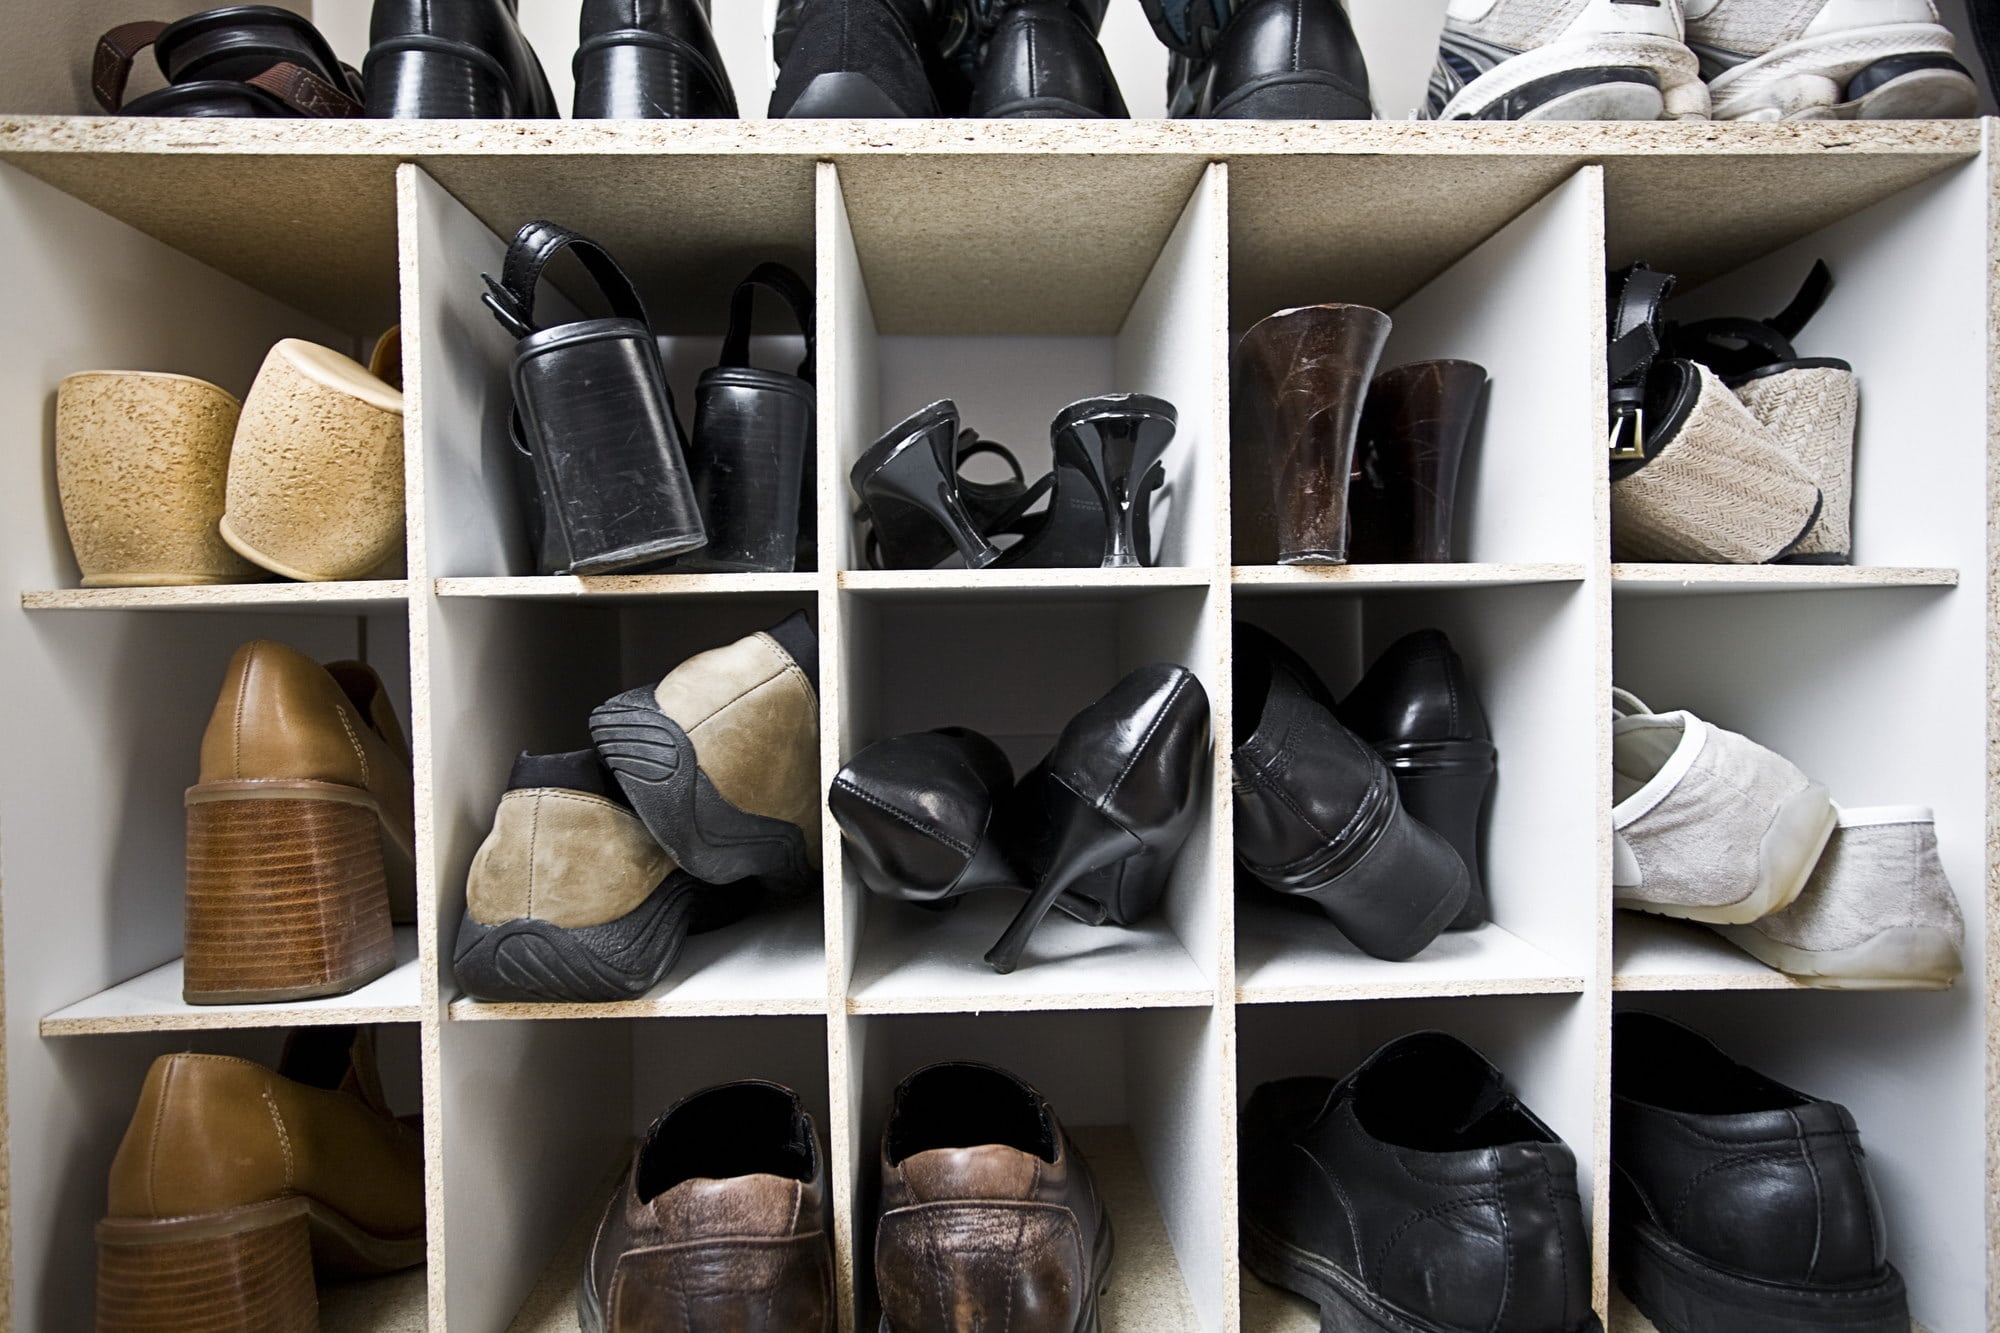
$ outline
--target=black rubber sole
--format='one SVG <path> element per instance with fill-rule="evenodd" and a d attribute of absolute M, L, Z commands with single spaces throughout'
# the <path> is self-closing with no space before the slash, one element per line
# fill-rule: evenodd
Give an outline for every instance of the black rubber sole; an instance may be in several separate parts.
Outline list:
<path fill-rule="evenodd" d="M 589 724 L 593 742 L 651 835 L 691 876 L 710 884 L 724 884 L 755 877 L 764 879 L 781 892 L 804 892 L 815 877 L 802 830 L 787 821 L 743 811 L 723 797 L 699 767 L 694 746 L 682 728 L 658 709 L 652 687 L 642 686 L 622 693 L 592 711 Z"/>
<path fill-rule="evenodd" d="M 781 113 L 783 118 L 818 119 L 846 119 L 909 118 L 915 113 L 904 109 L 866 75 L 852 72 L 835 72 L 814 76 L 791 106 Z"/>
<path fill-rule="evenodd" d="M 1910 1315 L 1903 1280 L 1892 1266 L 1880 1281 L 1860 1287 L 1801 1287 L 1765 1282 L 1717 1270 L 1646 1223 L 1613 1226 L 1614 1273 L 1630 1300 L 1664 1333 L 1811 1333 L 1831 1329 L 1843 1333 L 1909 1333 Z"/>
<path fill-rule="evenodd" d="M 1263 1283 L 1303 1296 L 1319 1307 L 1322 1333 L 1455 1333 L 1452 1328 L 1422 1318 L 1378 1298 L 1347 1272 L 1315 1255 L 1292 1246 L 1247 1220 L 1242 1226 L 1240 1254 L 1244 1266 Z M 1593 1313 L 1567 1333 L 1603 1333 L 1603 1325 Z"/>
<path fill-rule="evenodd" d="M 453 972 L 461 990 L 477 999 L 501 1002 L 595 1003 L 639 998 L 670 973 L 682 949 L 701 886 L 687 874 L 671 874 L 641 905 L 621 918 L 595 926 L 567 928 L 528 918 L 486 926 L 467 916 L 462 919 L 454 947 Z"/>

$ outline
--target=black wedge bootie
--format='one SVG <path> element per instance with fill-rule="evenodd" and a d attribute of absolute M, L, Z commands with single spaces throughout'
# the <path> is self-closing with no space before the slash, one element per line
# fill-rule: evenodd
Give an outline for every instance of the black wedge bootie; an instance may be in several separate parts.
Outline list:
<path fill-rule="evenodd" d="M 579 46 L 573 61 L 575 118 L 641 119 L 735 118 L 739 111 L 709 20 L 709 0 L 585 0 L 580 17 Z"/>
<path fill-rule="evenodd" d="M 969 114 L 987 118 L 1127 118 L 1129 113 L 1097 37 L 1107 0 L 1003 0 L 981 57 Z"/>
<path fill-rule="evenodd" d="M 369 51 L 364 64 L 367 116 L 379 118 L 557 118 L 560 113 L 539 61 L 519 27 L 514 0 L 376 0 L 371 17 Z"/>

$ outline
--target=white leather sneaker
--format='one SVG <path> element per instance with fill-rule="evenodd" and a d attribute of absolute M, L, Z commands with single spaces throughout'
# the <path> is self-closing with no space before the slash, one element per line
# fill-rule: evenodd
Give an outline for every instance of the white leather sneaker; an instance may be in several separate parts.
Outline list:
<path fill-rule="evenodd" d="M 1766 964 L 1811 986 L 1834 989 L 1947 989 L 1962 972 L 1963 916 L 1939 858 L 1932 810 L 1918 805 L 1840 809 L 1837 829 L 1795 904 L 1752 924 L 1715 926 L 1720 934 Z"/>
<path fill-rule="evenodd" d="M 1968 71 L 1955 59 L 1953 34 L 1941 24 L 1932 0 L 1683 0 L 1688 44 L 1695 49 L 1710 90 L 1713 118 L 1736 120 L 1961 118 L 1977 115 L 1977 88 Z"/>
<path fill-rule="evenodd" d="M 1826 791 L 1784 758 L 1738 734 L 1711 725 L 1684 710 L 1657 715 L 1628 691 L 1613 691 L 1614 903 L 1620 907 L 1713 924 L 1744 924 L 1785 909 L 1799 896 L 1835 827 L 1836 812 Z"/>
<path fill-rule="evenodd" d="M 1685 43 L 1680 0 L 1450 0 L 1429 96 L 1428 117 L 1439 120 L 1643 120 L 1704 118 L 1709 107 L 1696 56 Z"/>

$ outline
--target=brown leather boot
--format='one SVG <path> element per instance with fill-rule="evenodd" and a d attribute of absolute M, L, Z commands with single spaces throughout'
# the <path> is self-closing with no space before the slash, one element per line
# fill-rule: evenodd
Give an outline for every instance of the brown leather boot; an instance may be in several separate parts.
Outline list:
<path fill-rule="evenodd" d="M 202 742 L 199 783 L 187 791 L 187 883 L 184 997 L 188 1003 L 255 1003 L 344 994 L 387 972 L 395 963 L 390 919 L 414 920 L 412 779 L 410 753 L 378 675 L 362 662 L 337 662 L 324 667 L 284 644 L 255 640 L 234 654 Z"/>
<path fill-rule="evenodd" d="M 421 1131 L 389 1114 L 374 1064 L 372 1028 L 324 1027 L 294 1032 L 276 1073 L 248 1059 L 185 1053 L 162 1056 L 153 1063 L 110 1172 L 107 1215 L 98 1225 L 97 1333 L 310 1333 L 318 1326 L 313 1267 L 340 1274 L 377 1274 L 416 1265 L 426 1257 Z"/>
<path fill-rule="evenodd" d="M 829 1200 L 817 1132 L 794 1092 L 772 1082 L 742 1081 L 705 1089 L 678 1102 L 650 1128 L 598 1226 L 578 1291 L 581 1333 L 830 1333 L 835 1324 Z"/>
<path fill-rule="evenodd" d="M 1015 1333 L 1086 1333 L 1097 1328 L 1097 1302 L 1107 1280 L 1112 1248 L 1111 1226 L 1087 1164 L 1064 1133 L 1047 1103 L 1033 1088 L 1006 1071 L 979 1063 L 935 1064 L 909 1075 L 896 1091 L 883 1141 L 881 1209 L 874 1264 L 885 1333 L 964 1333 L 1005 1327 Z"/>

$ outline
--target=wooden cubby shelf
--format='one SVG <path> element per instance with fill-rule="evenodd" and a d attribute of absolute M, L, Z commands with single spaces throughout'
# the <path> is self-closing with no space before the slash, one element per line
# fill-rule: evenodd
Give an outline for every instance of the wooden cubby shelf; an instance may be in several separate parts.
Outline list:
<path fill-rule="evenodd" d="M 91 1325 L 92 1224 L 144 1070 L 163 1051 L 194 1048 L 275 1060 L 287 1026 L 379 1021 L 390 1102 L 424 1118 L 428 1264 L 322 1293 L 329 1333 L 571 1333 L 581 1248 L 632 1140 L 680 1096 L 723 1079 L 766 1076 L 798 1089 L 826 1143 L 841 1333 L 873 1333 L 873 1165 L 893 1088 L 924 1062 L 970 1057 L 1010 1067 L 1045 1093 L 1096 1167 L 1119 1237 L 1104 1333 L 1312 1333 L 1317 1314 L 1246 1276 L 1236 1254 L 1238 1109 L 1258 1083 L 1296 1073 L 1343 1074 L 1386 1039 L 1438 1027 L 1477 1045 L 1578 1156 L 1596 1305 L 1614 1333 L 1649 1333 L 1614 1293 L 1610 1249 L 1611 1016 L 1629 1004 L 1683 1017 L 1771 1076 L 1848 1105 L 1859 1122 L 1915 1315 L 1933 1333 L 1989 1328 L 2000 1099 L 1992 1072 L 1996 746 L 1991 348 L 1997 121 L 1638 125 L 1180 122 L 197 122 L 84 116 L 74 57 L 128 11 L 87 0 L 18 29 L 0 116 L 0 232 L 14 282 L 0 320 L 4 605 L 0 605 L 0 920 L 4 920 L 7 1311 L 16 1327 L 65 1333 Z M 798 610 L 819 632 L 820 787 L 863 746 L 897 733 L 958 724 L 987 733 L 1025 773 L 1077 712 L 1137 665 L 1170 660 L 1199 678 L 1213 710 L 1203 808 L 1153 913 L 1131 928 L 1089 928 L 1052 913 L 1008 977 L 980 961 L 1021 899 L 1000 891 L 933 914 L 868 893 L 822 810 L 820 893 L 695 937 L 650 994 L 613 1005 L 486 1003 L 461 994 L 450 971 L 468 873 L 517 755 L 582 748 L 592 706 Z M 814 285 L 818 393 L 812 567 L 782 574 L 536 575 L 507 428 L 513 343 L 479 301 L 519 225 L 545 216 L 603 242 L 643 291 L 683 422 L 722 341 L 730 290 L 757 262 L 783 261 Z M 50 436 L 55 386 L 69 373 L 112 366 L 196 374 L 241 396 L 274 339 L 300 336 L 361 356 L 390 324 L 403 330 L 407 573 L 356 583 L 84 590 L 62 526 Z M 280 1006 L 185 1006 L 180 993 L 182 802 L 228 654 L 260 636 L 379 669 L 414 753 L 419 924 L 399 931 L 397 970 L 349 996 Z M 1966 979 L 1936 995 L 1808 990 L 1700 928 L 1613 910 L 1609 692 L 1615 680 L 1663 710 L 1683 708 L 1785 754 L 1847 805 L 1929 804 L 1967 923 Z M 1343 696 L 1398 636 L 1442 627 L 1467 663 L 1500 755 L 1481 835 L 1492 921 L 1394 965 L 1362 955 L 1322 916 L 1237 879 L 1227 759 L 1239 737 L 1230 646 L 1237 620 L 1283 637 Z M 1851 566 L 1726 567 L 1613 563 L 1604 446 L 1604 271 L 1638 259 L 1675 274 L 1684 317 L 1780 310 L 1816 258 L 1836 275 L 1798 350 L 1851 361 L 1861 381 Z M 1477 360 L 1491 376 L 1448 564 L 1277 567 L 1267 478 L 1231 449 L 1231 349 L 1271 310 L 1328 300 L 1375 304 L 1394 322 L 1382 367 L 1441 356 Z M 1142 569 L 871 570 L 847 473 L 882 431 L 937 397 L 1040 476 L 1053 415 L 1075 399 L 1122 390 L 1166 396 L 1180 415 L 1151 522 L 1156 564 Z M 1135 113 L 1157 114 L 1165 62 L 1136 5 L 1117 4 L 1103 38 Z M 770 90 L 761 6 L 715 5 L 717 28 L 746 109 Z M 565 103 L 575 0 L 536 0 L 523 16 Z M 1403 35 L 1372 72 L 1380 99 L 1420 98 L 1436 45 Z M 300 5 L 359 66 L 368 0 Z M 1366 46 L 1443 6 L 1349 0 Z M 757 365 L 796 366 L 801 339 L 758 325 Z M 541 296 L 550 313 L 589 303 L 559 270 Z"/>

